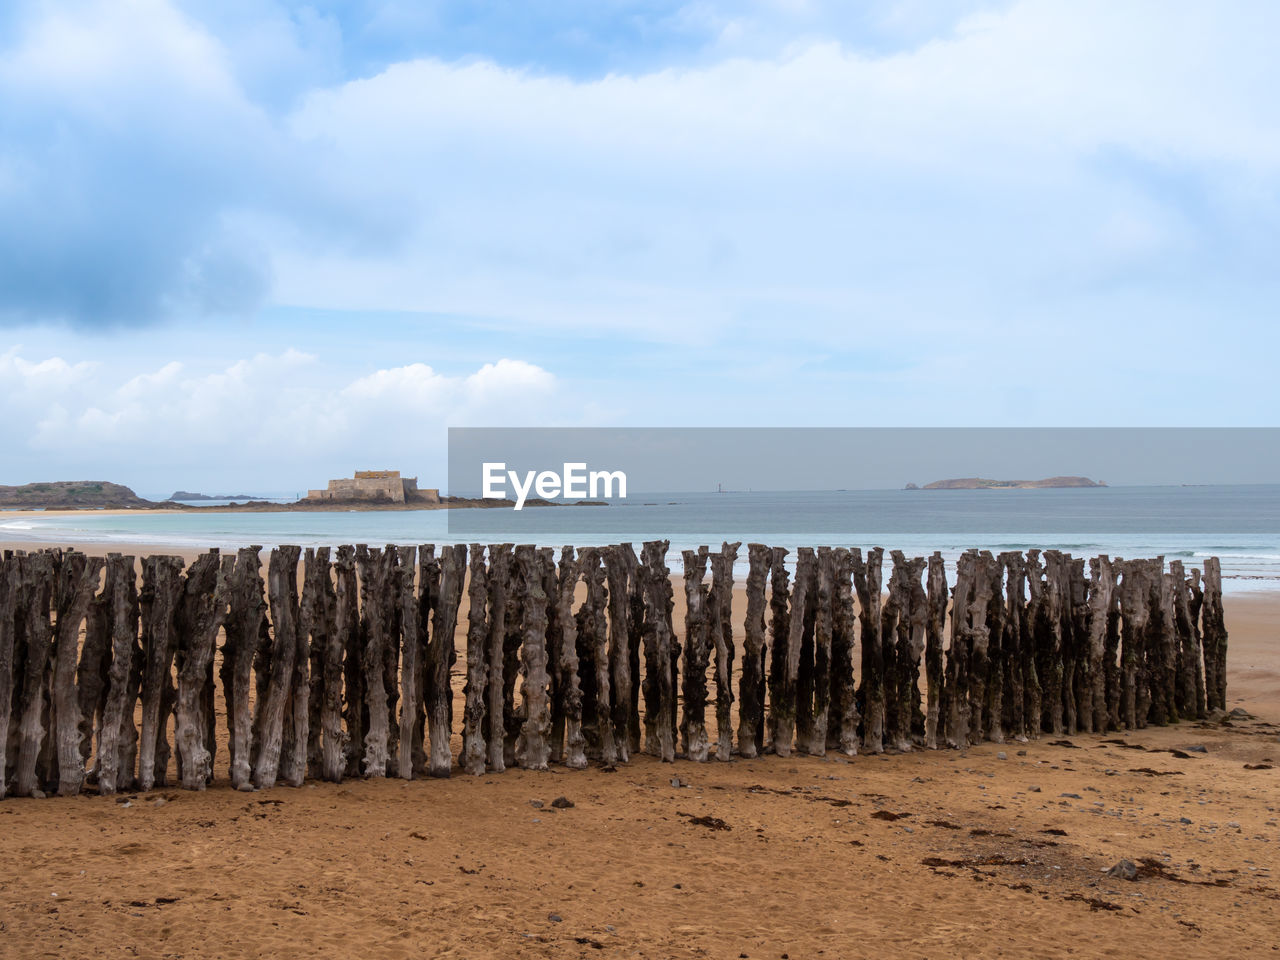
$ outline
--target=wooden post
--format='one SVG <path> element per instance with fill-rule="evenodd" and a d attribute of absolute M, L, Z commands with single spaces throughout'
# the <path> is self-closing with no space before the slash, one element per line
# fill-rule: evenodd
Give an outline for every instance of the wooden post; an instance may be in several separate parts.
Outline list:
<path fill-rule="evenodd" d="M 450 776 L 452 761 L 450 740 L 452 732 L 452 693 L 450 674 L 456 659 L 455 633 L 459 608 L 464 589 L 467 563 L 467 549 L 465 545 L 442 546 L 440 559 L 441 569 L 439 602 L 432 618 L 427 656 L 426 701 L 429 743 L 429 772 L 432 777 L 443 778 Z"/>
<path fill-rule="evenodd" d="M 943 645 L 948 597 L 948 588 L 944 562 L 940 552 L 934 552 L 928 563 L 927 609 L 925 666 L 926 672 L 927 698 L 925 725 L 925 741 L 927 749 L 936 749 L 938 745 L 938 731 L 943 680 Z"/>
<path fill-rule="evenodd" d="M 548 661 L 546 641 L 548 599 L 544 591 L 541 562 L 536 547 L 523 544 L 516 549 L 517 574 L 522 595 L 522 642 L 520 656 L 523 670 L 522 697 L 525 717 L 516 746 L 517 761 L 523 769 L 544 770 L 548 768 L 549 753 L 550 715 Z"/>
<path fill-rule="evenodd" d="M 832 639 L 834 629 L 835 577 L 835 559 L 830 547 L 819 547 L 817 553 L 816 595 L 813 646 L 812 696 L 809 702 L 811 721 L 808 740 L 804 747 L 810 756 L 824 756 L 827 747 L 830 712 Z"/>
<path fill-rule="evenodd" d="M 733 567 L 741 542 L 723 542 L 720 552 L 711 556 L 712 582 L 709 598 L 709 614 L 710 638 L 715 650 L 717 741 L 716 758 L 721 761 L 731 761 L 733 743 L 732 710 L 734 699 L 732 679 L 735 650 L 732 621 Z M 673 677 L 677 668 L 673 661 Z"/>
<path fill-rule="evenodd" d="M 1139 710 L 1140 667 L 1144 652 L 1147 628 L 1149 591 L 1145 576 L 1145 561 L 1136 560 L 1120 564 L 1122 575 L 1120 586 L 1122 634 L 1121 661 L 1122 718 L 1126 727 L 1132 730 L 1146 725 L 1146 712 Z"/>
<path fill-rule="evenodd" d="M 702 545 L 696 550 L 682 550 L 686 599 L 685 628 L 682 673 L 683 695 L 683 714 L 680 725 L 681 748 L 689 761 L 705 762 L 709 754 L 709 742 L 705 720 L 705 712 L 707 697 L 707 672 L 710 650 L 710 629 L 708 605 L 709 593 L 704 581 L 708 560 L 708 547 Z"/>
<path fill-rule="evenodd" d="M 0 799 L 4 798 L 7 792 L 8 770 L 8 745 L 15 688 L 15 629 L 20 613 L 19 595 L 22 588 L 20 572 L 21 557 L 6 549 L 0 557 Z"/>
<path fill-rule="evenodd" d="M 179 640 L 177 652 L 177 696 L 175 714 L 175 743 L 180 760 L 182 787 L 193 790 L 203 790 L 212 779 L 212 754 L 207 737 L 209 726 L 205 711 L 205 694 L 218 634 L 227 616 L 228 586 L 219 552 L 214 550 L 200 556 L 193 562 L 186 575 L 179 614 Z"/>
<path fill-rule="evenodd" d="M 1180 694 L 1179 709 L 1182 716 L 1201 718 L 1206 716 L 1201 640 L 1198 625 L 1192 614 L 1190 586 L 1182 562 L 1176 559 L 1170 562 L 1176 625 L 1179 643 L 1179 674 Z"/>
<path fill-rule="evenodd" d="M 80 716 L 79 735 L 81 768 L 87 768 L 90 760 L 95 754 L 95 731 L 100 746 L 102 727 L 102 718 L 107 696 L 111 646 L 111 602 L 113 587 L 108 569 L 101 592 L 91 598 L 86 615 L 85 630 L 76 677 L 76 686 Z M 85 781 L 96 785 L 99 771 L 95 768 L 86 770 Z M 0 570 L 0 596 L 3 592 L 3 572 Z M 0 723 L 0 730 L 7 730 L 7 724 Z M 0 756 L 0 770 L 4 769 L 2 756 Z"/>
<path fill-rule="evenodd" d="M 538 568 L 543 592 L 546 598 L 545 607 L 545 633 L 544 640 L 547 660 L 548 690 L 550 717 L 550 732 L 548 740 L 548 764 L 563 763 L 565 755 L 566 709 L 565 700 L 565 680 L 563 676 L 560 654 L 560 642 L 561 630 L 558 621 L 559 612 L 557 607 L 558 585 L 554 547 L 539 547 L 537 551 Z"/>
<path fill-rule="evenodd" d="M 925 589 L 920 581 L 927 563 L 921 556 L 909 560 L 899 551 L 892 551 L 893 571 L 891 580 L 896 577 L 897 604 L 899 612 L 896 635 L 894 663 L 895 667 L 893 702 L 896 714 L 893 725 L 896 749 L 903 751 L 910 749 L 915 738 L 924 736 L 924 719 L 919 688 L 920 664 L 925 647 L 929 611 Z M 890 594 L 894 594 L 895 586 L 891 581 Z"/>
<path fill-rule="evenodd" d="M 855 587 L 859 597 L 862 653 L 863 747 L 865 752 L 882 753 L 885 721 L 884 664 L 881 631 L 881 577 L 883 550 L 879 546 L 868 551 L 867 562 L 863 562 L 861 551 L 857 549 L 851 551 Z"/>
<path fill-rule="evenodd" d="M 1088 599 L 1088 637 L 1090 732 L 1104 732 L 1108 725 L 1108 713 L 1106 697 L 1106 672 L 1107 630 L 1115 584 L 1115 578 L 1109 557 L 1103 553 L 1090 561 L 1091 578 Z"/>
<path fill-rule="evenodd" d="M 334 566 L 335 578 L 335 621 L 336 641 L 342 651 L 342 664 L 344 695 L 342 716 L 345 726 L 343 741 L 342 776 L 360 776 L 366 726 L 365 711 L 365 679 L 363 669 L 364 631 L 362 627 L 360 608 L 360 590 L 357 573 L 356 550 L 352 545 L 339 545 Z"/>
<path fill-rule="evenodd" d="M 807 619 L 811 630 L 812 621 L 807 615 L 814 605 L 809 594 L 816 592 L 816 559 L 811 548 L 798 548 L 795 580 L 791 592 L 787 626 L 788 631 L 784 647 L 776 698 L 773 703 L 773 747 L 777 755 L 786 757 L 791 755 L 798 718 L 800 693 L 799 674 L 804 652 L 804 640 Z"/>
<path fill-rule="evenodd" d="M 1024 743 L 1027 738 L 1025 688 L 1023 675 L 1024 645 L 1027 640 L 1025 617 L 1025 563 L 1020 551 L 1004 551 L 995 558 L 1004 578 L 1003 594 L 992 602 L 1001 602 L 1003 611 L 1001 621 L 1002 628 L 1000 644 L 1002 665 L 1000 675 L 1002 694 L 1001 724 L 1004 734 Z"/>
<path fill-rule="evenodd" d="M 102 558 L 89 558 L 79 552 L 69 552 L 64 556 L 59 575 L 57 595 L 57 614 L 52 681 L 51 711 L 58 781 L 58 795 L 73 796 L 79 793 L 84 779 L 85 769 L 81 748 L 83 716 L 81 712 L 76 680 L 79 661 L 80 629 L 86 618 L 104 562 Z"/>
<path fill-rule="evenodd" d="M 957 559 L 957 578 L 952 597 L 950 646 L 947 654 L 944 687 L 944 698 L 946 706 L 945 737 L 949 746 L 962 749 L 970 744 L 970 703 L 968 693 L 970 683 L 971 645 L 969 606 L 972 602 L 975 582 L 976 551 L 967 551 Z"/>
<path fill-rule="evenodd" d="M 800 547 L 797 553 L 797 568 L 796 587 L 803 581 L 806 585 L 803 597 L 802 616 L 798 618 L 793 608 L 788 649 L 789 658 L 788 671 L 794 693 L 793 705 L 794 715 L 792 734 L 788 739 L 796 750 L 807 750 L 813 734 L 814 680 L 814 638 L 818 604 L 818 566 L 814 548 Z"/>
<path fill-rule="evenodd" d="M 309 637 L 311 683 L 308 701 L 310 727 L 308 757 L 313 776 L 331 782 L 340 782 L 345 770 L 344 750 L 348 741 L 342 722 L 344 652 L 347 638 L 339 627 L 337 590 L 331 573 L 330 548 L 307 549 L 304 561 L 304 583 L 301 606 L 302 620 Z"/>
<path fill-rule="evenodd" d="M 828 727 L 827 747 L 848 756 L 856 756 L 858 747 L 858 728 L 860 717 L 857 705 L 853 660 L 856 616 L 853 597 L 851 552 L 846 548 L 837 548 L 834 552 L 835 587 L 833 597 L 832 651 L 831 664 L 831 720 Z"/>
<path fill-rule="evenodd" d="M 486 715 L 486 689 L 488 673 L 487 651 L 489 626 L 486 610 L 489 586 L 485 563 L 485 549 L 482 544 L 470 544 L 470 582 L 468 588 L 469 606 L 466 656 L 467 670 L 464 692 L 463 741 L 460 762 L 463 769 L 475 777 L 485 773 L 487 747 L 484 734 L 484 723 Z"/>
<path fill-rule="evenodd" d="M 1202 634 L 1204 645 L 1206 669 L 1206 695 L 1209 710 L 1225 710 L 1227 685 L 1226 666 L 1228 639 L 1223 610 L 1220 560 L 1216 557 L 1207 557 L 1204 562 L 1202 621 Z M 1212 681 L 1210 683 L 1208 665 L 1211 659 L 1213 663 Z"/>
<path fill-rule="evenodd" d="M 769 546 L 752 542 L 748 547 L 749 566 L 746 587 L 747 608 L 744 629 L 744 644 L 739 701 L 738 752 L 745 758 L 754 758 L 763 752 L 766 692 L 765 681 L 766 627 L 765 623 L 766 583 L 771 552 Z"/>
<path fill-rule="evenodd" d="M 676 646 L 673 640 L 672 615 L 672 589 L 665 557 L 670 544 L 667 540 L 646 541 L 642 549 L 641 568 L 644 575 L 646 679 L 653 692 L 652 705 L 646 718 L 647 751 L 656 755 L 664 762 L 673 762 L 675 754 L 675 733 L 673 715 L 676 699 L 676 681 L 672 665 Z M 650 705 L 650 696 L 646 694 L 646 706 Z"/>
<path fill-rule="evenodd" d="M 21 610 L 23 615 L 22 656 L 14 658 L 23 662 L 19 700 L 18 756 L 14 779 L 14 793 L 19 797 L 33 796 L 41 791 L 46 772 L 40 769 L 40 759 L 46 732 L 48 677 L 53 631 L 50 614 L 59 557 L 51 550 L 22 556 L 19 564 L 22 586 Z"/>
<path fill-rule="evenodd" d="M 644 643 L 645 627 L 645 606 L 643 583 L 639 568 L 639 562 L 631 543 L 625 542 L 618 545 L 628 572 L 628 600 L 629 614 L 628 623 L 630 666 L 630 701 L 628 717 L 629 755 L 637 755 L 641 748 L 641 724 L 639 707 L 641 690 L 640 653 Z"/>
<path fill-rule="evenodd" d="M 594 671 L 595 713 L 593 728 L 596 732 L 602 762 L 608 767 L 617 763 L 618 753 L 613 724 L 613 694 L 611 682 L 608 613 L 608 601 L 602 551 L 593 549 L 590 553 L 590 566 L 583 571 L 587 589 L 586 615 L 590 622 L 586 637 L 591 645 L 591 667 Z"/>
<path fill-rule="evenodd" d="M 1002 645 L 1004 637 L 1005 601 L 1003 591 L 1003 565 L 996 560 L 989 551 L 982 551 L 980 555 L 983 566 L 984 580 L 982 585 L 987 599 L 985 616 L 987 668 L 984 672 L 983 735 L 993 742 L 1003 744 L 1005 740 L 1004 723 L 1004 676 L 1005 652 Z"/>
<path fill-rule="evenodd" d="M 582 698 L 580 684 L 576 624 L 572 609 L 575 588 L 579 571 L 572 546 L 564 546 L 561 553 L 553 600 L 555 612 L 556 632 L 553 653 L 558 659 L 561 688 L 559 692 L 562 699 L 565 720 L 566 744 L 564 763 L 572 769 L 581 769 L 588 766 L 584 748 Z M 620 754 L 626 749 L 626 732 L 624 727 L 617 734 L 616 741 Z M 628 666 L 624 659 L 622 665 L 624 669 Z M 623 700 L 624 717 L 626 704 Z"/>
<path fill-rule="evenodd" d="M 1038 672 L 1043 685 L 1043 697 L 1048 709 L 1050 731 L 1059 737 L 1064 733 L 1063 648 L 1063 629 L 1068 597 L 1064 596 L 1065 574 L 1065 561 L 1061 551 L 1049 550 L 1044 552 L 1045 566 L 1045 600 L 1046 630 L 1041 634 L 1040 655 L 1041 668 Z"/>
<path fill-rule="evenodd" d="M 400 704 L 396 750 L 396 772 L 401 779 L 414 779 L 415 756 L 420 756 L 424 749 L 421 739 L 425 730 L 421 717 L 423 710 L 424 697 L 421 685 L 424 674 L 419 662 L 426 649 L 421 634 L 422 621 L 419 610 L 416 579 L 417 563 L 417 549 L 413 546 L 398 546 L 397 551 L 397 576 L 395 585 L 399 612 L 400 636 L 399 676 Z"/>
<path fill-rule="evenodd" d="M 398 642 L 391 629 L 397 618 L 386 608 L 395 602 L 394 575 L 395 553 L 357 544 L 356 559 L 360 574 L 361 608 L 361 631 L 363 638 L 362 662 L 367 725 L 364 740 L 363 774 L 367 777 L 380 778 L 386 776 L 390 757 L 390 724 L 389 699 L 385 676 L 387 643 Z"/>
<path fill-rule="evenodd" d="M 967 724 L 969 743 L 978 743 L 987 736 L 990 728 L 990 719 L 988 715 L 988 690 L 991 678 L 991 665 L 990 646 L 993 635 L 987 620 L 992 604 L 992 572 L 995 567 L 994 560 L 989 551 L 975 552 L 972 561 L 973 579 L 968 607 L 969 713 Z"/>
<path fill-rule="evenodd" d="M 143 561 L 143 586 L 140 598 L 144 665 L 142 688 L 142 734 L 139 756 L 139 788 L 144 791 L 167 784 L 167 768 L 170 751 L 167 729 L 169 715 L 176 699 L 172 670 L 176 644 L 176 619 L 182 591 L 182 561 L 179 557 L 151 556 Z"/>
<path fill-rule="evenodd" d="M 487 709 L 484 727 L 488 749 L 488 765 L 493 772 L 502 772 L 505 768 L 504 734 L 505 686 L 505 666 L 504 649 L 506 630 L 506 602 L 511 558 L 513 548 L 511 544 L 490 544 L 489 549 L 488 592 L 489 599 Z"/>
<path fill-rule="evenodd" d="M 138 736 L 134 721 L 135 707 L 140 687 L 141 653 L 138 637 L 139 615 L 134 557 L 112 555 L 107 562 L 107 581 L 111 587 L 111 648 L 106 702 L 104 707 L 97 765 L 99 791 L 103 794 L 113 794 L 118 789 L 131 789 L 134 782 L 134 761 Z"/>
<path fill-rule="evenodd" d="M 1039 738 L 1043 728 L 1043 689 L 1040 679 L 1040 661 L 1039 654 L 1043 631 L 1047 629 L 1047 616 L 1045 609 L 1044 568 L 1040 561 L 1041 550 L 1036 549 L 1027 550 L 1026 581 L 1029 591 L 1029 598 L 1026 610 L 1027 635 L 1023 647 L 1023 681 L 1026 692 L 1026 718 L 1027 736 L 1032 739 Z"/>
<path fill-rule="evenodd" d="M 628 762 L 632 751 L 633 665 L 637 651 L 632 649 L 632 638 L 638 635 L 631 622 L 632 616 L 630 581 L 634 576 L 635 558 L 629 543 L 606 547 L 603 552 L 609 599 L 609 634 L 610 696 L 613 721 L 613 738 L 619 761 Z M 577 662 L 575 651 L 574 668 L 576 676 Z M 571 557 L 572 548 L 564 548 Z M 561 564 L 563 582 L 564 559 Z M 635 734 L 638 739 L 638 725 Z"/>
<path fill-rule="evenodd" d="M 785 565 L 785 558 L 788 552 L 785 548 L 775 547 L 771 551 L 770 565 L 771 591 L 770 599 L 771 617 L 770 629 L 771 643 L 768 685 L 769 689 L 769 721 L 771 748 L 784 757 L 789 755 L 791 741 L 783 736 L 790 725 L 786 715 L 792 709 L 788 705 L 794 702 L 794 689 L 789 685 L 788 648 L 790 633 L 789 575 Z"/>
<path fill-rule="evenodd" d="M 298 611 L 297 588 L 297 566 L 301 550 L 297 546 L 283 545 L 271 550 L 268 566 L 268 593 L 272 625 L 268 679 L 265 698 L 257 704 L 256 730 L 260 741 L 253 772 L 254 785 L 261 790 L 275 786 L 282 763 L 287 708 L 293 687 L 294 666 L 297 653 Z"/>
<path fill-rule="evenodd" d="M 419 702 L 414 707 L 415 716 L 412 751 L 412 769 L 415 779 L 429 774 L 429 761 L 426 745 L 427 729 L 428 652 L 431 621 L 439 609 L 441 596 L 441 561 L 436 556 L 435 544 L 423 544 L 418 546 L 417 605 L 419 646 L 416 661 L 418 678 L 416 684 Z M 452 703 L 450 699 L 450 724 L 452 721 Z"/>

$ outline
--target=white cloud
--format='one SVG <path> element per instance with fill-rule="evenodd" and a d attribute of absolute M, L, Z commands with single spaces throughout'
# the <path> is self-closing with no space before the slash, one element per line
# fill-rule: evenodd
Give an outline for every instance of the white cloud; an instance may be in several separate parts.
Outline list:
<path fill-rule="evenodd" d="M 253 356 L 217 370 L 192 369 L 193 363 L 170 362 L 140 373 L 53 358 L 39 361 L 26 360 L 14 349 L 0 355 L 0 399 L 8 410 L 24 406 L 27 416 L 10 416 L 0 423 L 0 443 L 9 453 L 1 482 L 24 482 L 23 464 L 38 462 L 40 475 L 146 476 L 151 484 L 167 478 L 226 475 L 260 483 L 264 472 L 278 482 L 304 482 L 365 461 L 395 462 L 428 475 L 443 473 L 443 447 L 448 425 L 519 425 L 554 417 L 560 387 L 554 374 L 526 361 L 502 359 L 468 371 L 444 374 L 421 362 L 379 370 L 336 384 L 318 357 L 295 350 Z"/>

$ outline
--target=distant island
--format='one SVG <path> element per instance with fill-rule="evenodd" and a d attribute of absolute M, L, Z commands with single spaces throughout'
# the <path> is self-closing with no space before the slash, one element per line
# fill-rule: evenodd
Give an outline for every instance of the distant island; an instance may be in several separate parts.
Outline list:
<path fill-rule="evenodd" d="M 218 500 L 235 501 L 252 501 L 259 498 L 249 495 L 210 495 L 201 493 L 179 490 L 170 495 L 169 500 L 183 502 L 201 502 Z"/>
<path fill-rule="evenodd" d="M 932 481 L 919 488 L 914 484 L 907 484 L 906 489 L 943 490 L 1014 489 L 1081 488 L 1105 487 L 1106 483 L 1079 476 L 1059 476 L 1038 480 L 998 480 L 982 478 L 963 478 Z"/>
<path fill-rule="evenodd" d="M 297 501 L 284 503 L 260 500 L 247 495 L 217 496 L 178 490 L 166 501 L 152 501 L 141 497 L 125 485 L 104 481 L 67 481 L 41 482 L 15 486 L 0 485 L 0 509 L 43 510 L 113 509 L 218 512 L 315 512 L 338 511 L 411 510 L 514 507 L 515 500 L 474 498 L 444 495 L 435 489 L 418 489 L 416 479 L 400 477 L 398 471 L 359 471 L 354 478 L 331 481 L 326 489 L 309 491 L 308 496 Z M 531 496 L 523 502 L 526 507 L 559 506 L 564 504 Z M 579 500 L 577 506 L 609 506 L 606 501 Z M 204 501 L 228 501 L 219 506 L 195 506 Z"/>
<path fill-rule="evenodd" d="M 137 496 L 129 487 L 105 481 L 56 481 L 31 483 L 15 486 L 0 485 L 0 508 L 61 508 L 65 509 L 88 508 L 142 508 L 154 506 L 153 502 Z"/>

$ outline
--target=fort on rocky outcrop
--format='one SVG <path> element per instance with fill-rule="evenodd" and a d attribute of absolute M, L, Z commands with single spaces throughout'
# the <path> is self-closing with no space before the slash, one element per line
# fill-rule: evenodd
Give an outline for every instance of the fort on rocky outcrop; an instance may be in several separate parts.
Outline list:
<path fill-rule="evenodd" d="M 402 478 L 398 470 L 366 470 L 355 472 L 354 477 L 330 480 L 326 489 L 310 489 L 305 499 L 309 501 L 383 501 L 395 503 L 418 502 L 438 503 L 440 499 L 438 488 L 418 489 L 417 478 Z"/>

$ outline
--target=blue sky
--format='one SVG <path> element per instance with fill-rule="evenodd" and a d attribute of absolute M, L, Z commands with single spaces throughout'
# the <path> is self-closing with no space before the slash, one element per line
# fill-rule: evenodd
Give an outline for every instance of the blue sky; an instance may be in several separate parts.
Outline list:
<path fill-rule="evenodd" d="M 1280 10 L 1274 3 L 923 0 L 698 2 L 164 2 L 160 0 L 18 3 L 0 12 L 0 484 L 72 477 L 112 478 L 155 494 L 176 486 L 292 490 L 362 466 L 394 466 L 439 481 L 447 425 L 1274 425 L 1280 410 L 1275 374 L 1280 209 L 1280 71 L 1272 51 Z"/>

